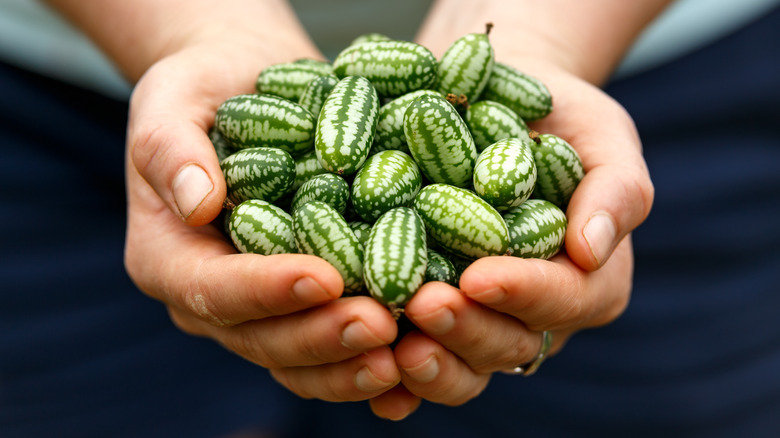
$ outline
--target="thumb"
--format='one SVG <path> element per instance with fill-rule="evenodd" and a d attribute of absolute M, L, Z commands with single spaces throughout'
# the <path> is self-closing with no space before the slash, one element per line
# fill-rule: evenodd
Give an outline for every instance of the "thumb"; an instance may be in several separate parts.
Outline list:
<path fill-rule="evenodd" d="M 174 86 L 163 89 L 156 87 L 151 79 L 146 82 L 140 82 L 131 100 L 128 134 L 129 156 L 138 172 L 155 191 L 173 213 L 186 223 L 195 226 L 203 225 L 213 220 L 221 211 L 226 194 L 225 183 L 214 146 L 206 133 L 213 119 L 216 106 L 207 105 L 184 93 L 177 93 Z"/>
<path fill-rule="evenodd" d="M 649 214 L 654 195 L 654 189 L 648 173 L 644 166 L 623 166 L 611 164 L 595 167 L 589 170 L 575 191 L 568 206 L 569 224 L 565 238 L 565 245 L 568 255 L 577 265 L 590 272 L 604 265 L 620 241 L 643 222 Z"/>

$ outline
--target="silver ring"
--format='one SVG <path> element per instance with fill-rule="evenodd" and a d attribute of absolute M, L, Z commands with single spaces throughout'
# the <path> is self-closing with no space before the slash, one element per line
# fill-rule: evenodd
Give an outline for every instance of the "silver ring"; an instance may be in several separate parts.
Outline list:
<path fill-rule="evenodd" d="M 535 373 L 546 358 L 549 350 L 552 344 L 552 335 L 550 331 L 542 331 L 541 346 L 535 358 L 531 361 L 517 366 L 511 370 L 507 373 L 523 375 L 527 377 Z"/>

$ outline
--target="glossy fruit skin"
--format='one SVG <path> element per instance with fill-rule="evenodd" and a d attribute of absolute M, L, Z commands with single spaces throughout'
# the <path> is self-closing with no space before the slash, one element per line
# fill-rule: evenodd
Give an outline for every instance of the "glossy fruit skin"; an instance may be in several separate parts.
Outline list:
<path fill-rule="evenodd" d="M 432 184 L 422 188 L 414 202 L 414 207 L 422 219 L 428 234 L 434 241 L 451 254 L 472 260 L 482 257 L 506 254 L 509 246 L 509 231 L 503 218 L 492 206 L 471 191 L 444 184 Z"/>
<path fill-rule="evenodd" d="M 408 207 L 396 207 L 383 214 L 372 227 L 365 248 L 364 276 L 367 288 L 372 297 L 394 310 L 401 308 L 405 305 L 424 282 L 428 258 L 424 224 L 413 209 Z"/>
<path fill-rule="evenodd" d="M 375 132 L 379 105 L 379 99 L 373 85 L 366 78 L 359 76 L 348 76 L 338 82 L 323 104 L 316 126 L 316 132 L 314 144 L 317 157 L 321 165 L 329 172 L 344 176 L 354 174 L 362 165 L 368 156 Z"/>
<path fill-rule="evenodd" d="M 477 154 L 476 146 L 466 124 L 451 104 L 444 97 L 433 95 L 425 95 L 415 99 L 408 107 L 404 116 L 404 131 L 410 152 L 422 172 L 431 182 L 463 187 L 470 185 Z"/>

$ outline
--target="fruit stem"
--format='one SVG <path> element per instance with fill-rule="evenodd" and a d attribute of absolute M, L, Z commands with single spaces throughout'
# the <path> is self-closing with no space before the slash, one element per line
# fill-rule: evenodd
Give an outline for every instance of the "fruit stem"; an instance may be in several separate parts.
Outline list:
<path fill-rule="evenodd" d="M 223 208 L 229 210 L 233 210 L 236 206 L 229 198 L 226 198 L 223 202 Z"/>
<path fill-rule="evenodd" d="M 447 101 L 448 101 L 458 110 L 462 112 L 467 110 L 469 106 L 468 98 L 462 94 L 458 96 L 452 93 L 448 93 L 446 97 Z"/>
<path fill-rule="evenodd" d="M 488 36 L 494 25 L 492 22 L 489 22 L 485 24 L 486 29 L 485 34 Z"/>
<path fill-rule="evenodd" d="M 538 137 L 540 136 L 539 132 L 532 130 L 529 133 L 529 137 L 537 144 L 541 144 L 541 139 Z"/>
<path fill-rule="evenodd" d="M 404 312 L 403 308 L 398 306 L 396 302 L 392 302 L 387 304 L 387 306 L 393 318 L 397 321 L 401 316 Z"/>

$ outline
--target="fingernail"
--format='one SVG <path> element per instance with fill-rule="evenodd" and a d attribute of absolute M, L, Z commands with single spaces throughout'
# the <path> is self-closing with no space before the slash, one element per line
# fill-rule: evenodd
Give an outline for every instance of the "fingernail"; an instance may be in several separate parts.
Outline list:
<path fill-rule="evenodd" d="M 416 321 L 425 332 L 432 335 L 443 335 L 452 330 L 455 324 L 455 318 L 453 312 L 448 308 L 444 307 L 426 315 L 419 317 L 415 317 Z"/>
<path fill-rule="evenodd" d="M 469 293 L 468 296 L 473 299 L 481 303 L 488 304 L 497 304 L 503 301 L 507 294 L 506 290 L 501 287 L 496 287 L 482 292 L 474 293 Z"/>
<path fill-rule="evenodd" d="M 205 198 L 213 189 L 213 184 L 205 170 L 198 165 L 194 164 L 189 164 L 181 169 L 174 179 L 172 187 L 173 194 L 176 205 L 182 218 L 187 219 L 202 202 Z"/>
<path fill-rule="evenodd" d="M 292 287 L 292 292 L 295 297 L 302 302 L 307 303 L 320 303 L 333 298 L 333 296 L 326 291 L 320 284 L 310 277 L 303 277 L 295 282 Z"/>
<path fill-rule="evenodd" d="M 386 382 L 378 378 L 372 373 L 368 367 L 362 367 L 355 375 L 354 382 L 357 388 L 365 392 L 375 392 L 388 387 L 393 382 Z"/>
<path fill-rule="evenodd" d="M 419 383 L 430 383 L 439 375 L 439 364 L 437 359 L 433 354 L 430 357 L 420 364 L 414 367 L 403 369 L 406 374 L 413 380 Z"/>
<path fill-rule="evenodd" d="M 353 321 L 347 325 L 343 331 L 342 330 L 341 342 L 345 347 L 355 351 L 363 351 L 368 349 L 377 347 L 386 343 L 372 333 L 365 325 L 362 321 Z"/>
<path fill-rule="evenodd" d="M 616 227 L 612 218 L 607 212 L 597 212 L 590 217 L 583 230 L 583 235 L 587 243 L 592 254 L 600 266 L 607 258 L 612 249 L 616 235 Z"/>

